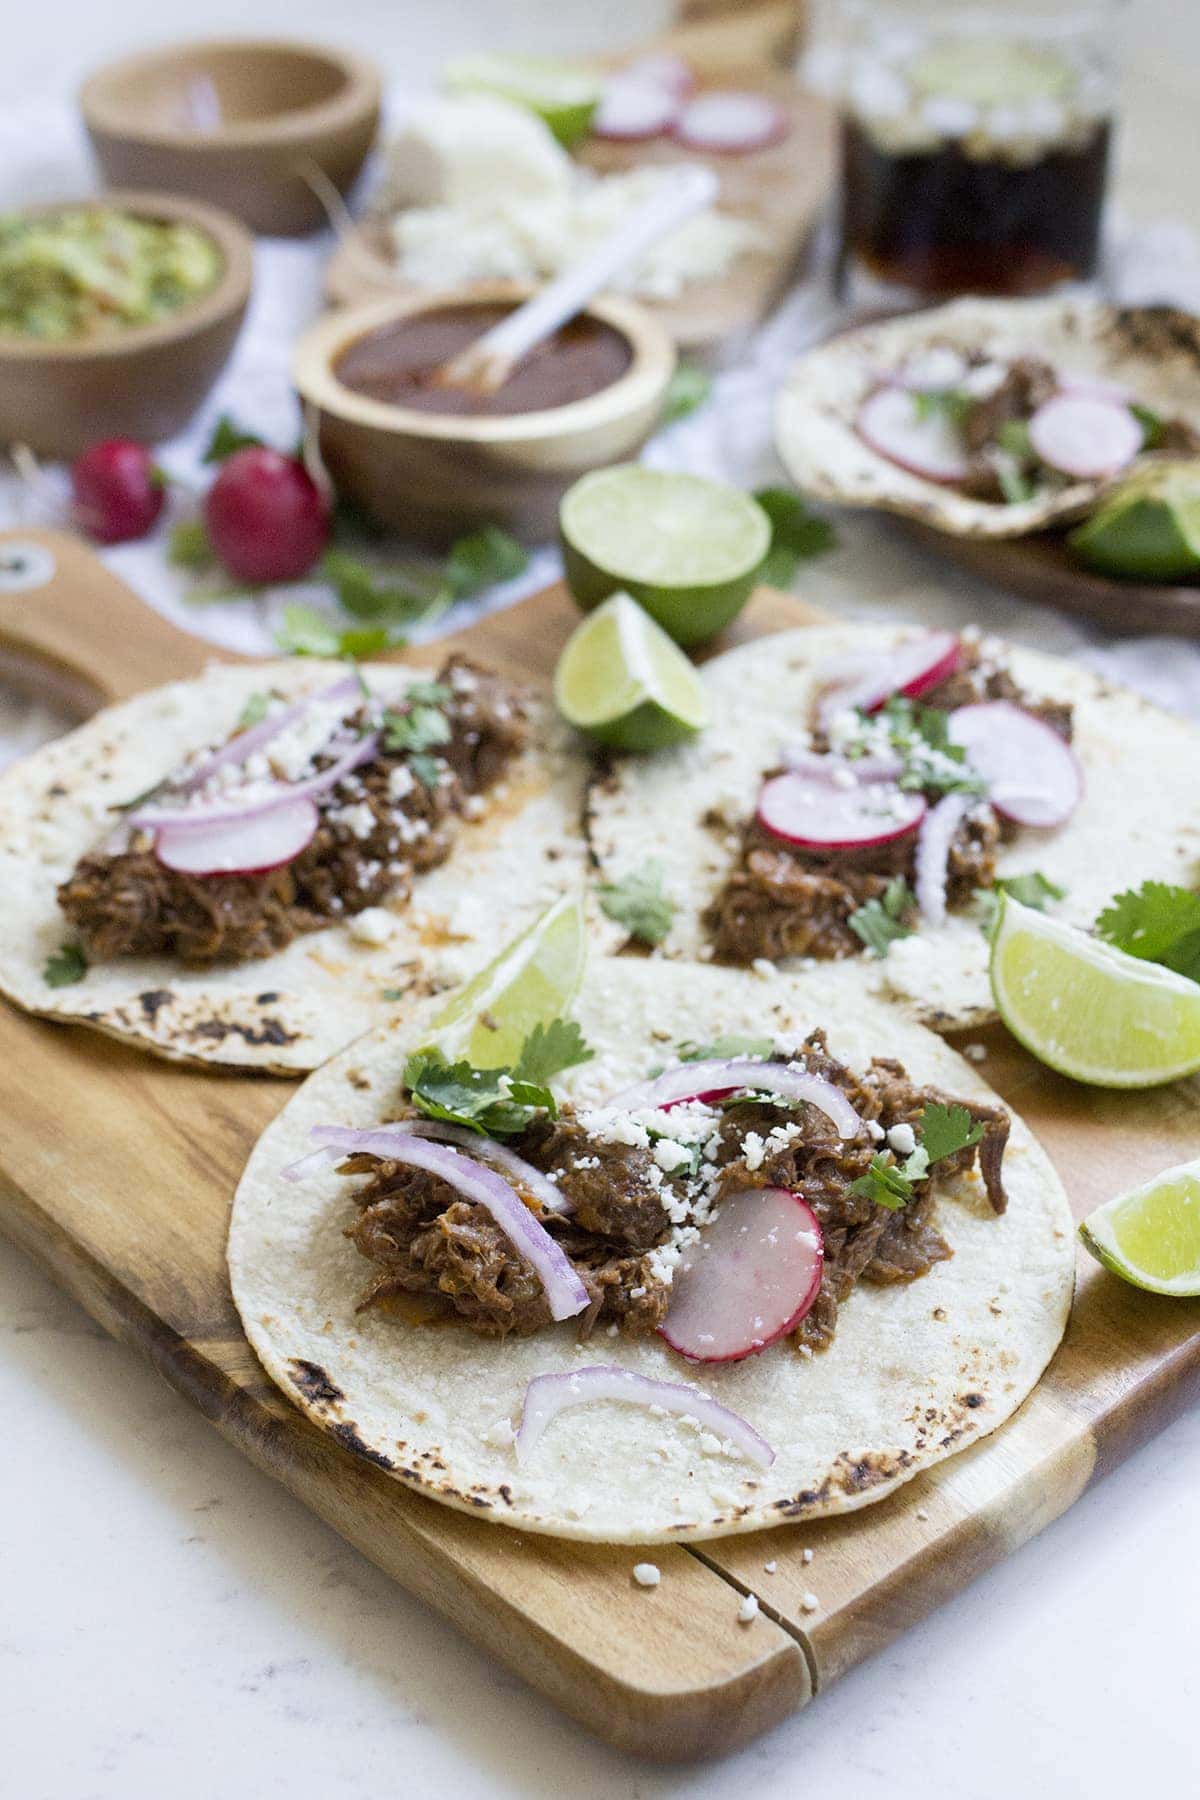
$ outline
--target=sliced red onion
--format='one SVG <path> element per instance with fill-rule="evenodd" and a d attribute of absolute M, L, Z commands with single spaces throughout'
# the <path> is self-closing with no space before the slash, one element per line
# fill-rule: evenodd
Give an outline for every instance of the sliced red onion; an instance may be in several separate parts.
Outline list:
<path fill-rule="evenodd" d="M 653 1379 L 614 1365 L 590 1365 L 564 1372 L 535 1376 L 528 1384 L 524 1399 L 521 1423 L 513 1442 L 518 1463 L 527 1462 L 545 1432 L 562 1411 L 572 1407 L 604 1401 L 619 1401 L 694 1419 L 698 1425 L 735 1446 L 748 1460 L 765 1470 L 775 1462 L 775 1450 L 746 1420 L 694 1387 Z"/>
<path fill-rule="evenodd" d="M 465 1197 L 485 1207 L 521 1255 L 528 1261 L 543 1284 L 553 1319 L 560 1321 L 577 1315 L 590 1304 L 588 1293 L 566 1254 L 535 1218 L 513 1187 L 493 1169 L 451 1147 L 418 1137 L 399 1124 L 363 1129 L 321 1125 L 310 1130 L 310 1138 L 318 1147 L 340 1154 L 366 1153 L 424 1169 L 442 1179 Z M 303 1165 L 292 1165 L 291 1176 Z"/>
<path fill-rule="evenodd" d="M 303 797 L 317 797 L 376 754 L 379 741 L 379 733 L 370 733 L 358 739 L 323 771 L 302 781 L 278 784 L 259 798 L 239 803 L 234 798 L 225 804 L 209 807 L 175 808 L 150 804 L 129 815 L 128 822 L 134 826 L 178 830 L 208 829 L 214 825 L 254 819 Z"/>
<path fill-rule="evenodd" d="M 826 731 L 841 713 L 859 711 L 870 714 L 882 707 L 894 694 L 915 700 L 938 685 L 958 668 L 962 649 L 957 634 L 945 631 L 934 631 L 900 643 L 888 652 L 860 658 L 858 675 L 847 674 L 848 665 L 842 660 L 831 666 L 817 709 L 818 723 Z"/>
<path fill-rule="evenodd" d="M 918 833 L 915 855 L 914 891 L 920 913 L 931 925 L 940 926 L 946 919 L 946 893 L 950 845 L 960 824 L 978 802 L 978 797 L 967 794 L 951 793 L 946 795 L 927 813 Z"/>
<path fill-rule="evenodd" d="M 540 1201 L 544 1208 L 552 1213 L 563 1214 L 573 1210 L 571 1203 L 545 1174 L 497 1141 L 448 1122 L 425 1119 L 404 1121 L 404 1128 L 414 1135 L 449 1143 L 470 1151 L 481 1160 L 492 1164 L 505 1172 L 524 1189 Z"/>
<path fill-rule="evenodd" d="M 791 771 L 767 780 L 760 795 L 756 818 L 766 831 L 785 842 L 821 851 L 858 850 L 888 843 L 911 833 L 923 818 L 927 803 L 919 792 L 902 790 L 896 783 L 876 782 L 837 784 L 830 778 Z"/>
<path fill-rule="evenodd" d="M 702 1060 L 678 1065 L 647 1082 L 636 1084 L 618 1094 L 608 1105 L 629 1112 L 659 1109 L 682 1101 L 746 1089 L 816 1106 L 829 1117 L 844 1140 L 858 1136 L 862 1121 L 840 1088 L 817 1075 L 779 1063 L 736 1058 Z"/>
<path fill-rule="evenodd" d="M 991 701 L 969 705 L 955 710 L 947 723 L 950 740 L 964 749 L 969 766 L 987 783 L 988 797 L 999 813 L 1022 825 L 1046 829 L 1065 823 L 1079 803 L 1083 790 L 1083 774 L 1073 751 L 1064 738 L 1042 718 L 1008 701 Z"/>
<path fill-rule="evenodd" d="M 781 754 L 782 765 L 790 771 L 833 781 L 839 770 L 847 770 L 854 778 L 855 782 L 869 783 L 897 779 L 904 769 L 903 759 L 897 754 L 868 755 L 857 758 L 848 758 L 832 753 L 821 753 L 801 747 L 786 747 Z"/>
<path fill-rule="evenodd" d="M 201 786 L 222 766 L 242 763 L 315 705 L 347 698 L 360 690 L 357 679 L 351 676 L 342 679 L 321 691 L 308 695 L 275 715 L 244 731 L 238 733 L 191 771 L 179 785 L 179 792 L 190 792 Z"/>
<path fill-rule="evenodd" d="M 223 820 L 204 829 L 162 828 L 157 832 L 154 849 L 159 862 L 175 871 L 200 876 L 223 874 L 251 875 L 264 873 L 294 860 L 310 843 L 319 825 L 319 812 L 311 799 L 303 795 L 263 814 Z"/>
<path fill-rule="evenodd" d="M 716 1216 L 685 1250 L 674 1273 L 669 1308 L 658 1332 L 679 1354 L 698 1362 L 730 1362 L 757 1354 L 795 1328 L 813 1306 L 822 1281 L 823 1239 L 819 1222 L 801 1194 L 785 1188 L 745 1188 L 725 1197 Z"/>

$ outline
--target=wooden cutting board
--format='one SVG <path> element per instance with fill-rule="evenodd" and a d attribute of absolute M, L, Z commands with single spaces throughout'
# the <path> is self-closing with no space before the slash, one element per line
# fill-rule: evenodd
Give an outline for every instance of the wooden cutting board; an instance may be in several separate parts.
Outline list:
<path fill-rule="evenodd" d="M 1200 1303 L 1163 1300 L 1127 1287 L 1081 1256 L 1079 1289 L 1068 1335 L 1047 1376 L 1019 1414 L 995 1436 L 855 1516 L 702 1545 L 655 1547 L 662 1585 L 649 1592 L 631 1582 L 637 1553 L 525 1536 L 437 1506 L 402 1487 L 306 1422 L 265 1377 L 242 1335 L 225 1276 L 224 1245 L 231 1195 L 251 1145 L 294 1088 L 276 1079 L 201 1073 L 158 1062 L 86 1030 L 34 1020 L 0 1004 L 0 1227 L 51 1272 L 111 1334 L 135 1345 L 219 1430 L 388 1573 L 439 1610 L 584 1725 L 618 1746 L 664 1761 L 728 1751 L 767 1729 L 1060 1514 L 1093 1479 L 1176 1413 L 1200 1387 Z M 51 533 L 0 534 L 0 672 L 55 686 L 91 706 L 200 669 L 214 652 L 150 612 L 79 544 Z M 1076 1212 L 1200 1149 L 1200 1081 L 1141 1096 L 1080 1089 L 1033 1064 L 998 1028 L 970 1035 L 988 1046 L 984 1072 L 1041 1135 L 1063 1174 Z M 454 641 L 498 667 L 545 679 L 577 614 L 558 586 L 416 654 L 431 663 Z M 816 615 L 789 596 L 761 589 L 733 634 L 741 638 L 812 621 Z M 22 568 L 19 541 L 54 559 L 53 578 L 25 591 L 3 592 Z M 757 1594 L 762 1612 L 750 1626 L 736 1619 L 742 1594 Z"/>

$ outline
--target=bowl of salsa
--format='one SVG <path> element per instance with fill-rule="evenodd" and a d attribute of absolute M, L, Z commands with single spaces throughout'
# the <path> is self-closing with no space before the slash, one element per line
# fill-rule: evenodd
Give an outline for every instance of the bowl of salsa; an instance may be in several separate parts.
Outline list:
<path fill-rule="evenodd" d="M 307 332 L 296 349 L 293 377 L 302 401 L 317 412 L 321 453 L 338 492 L 378 524 L 437 545 L 489 521 L 529 539 L 553 535 L 559 500 L 568 485 L 586 470 L 633 456 L 658 421 L 676 358 L 671 339 L 655 319 L 633 300 L 603 295 L 520 362 L 496 393 L 486 395 L 447 385 L 436 375 L 440 367 L 497 323 L 534 290 L 524 283 L 494 283 L 450 292 L 392 296 L 335 312 Z"/>

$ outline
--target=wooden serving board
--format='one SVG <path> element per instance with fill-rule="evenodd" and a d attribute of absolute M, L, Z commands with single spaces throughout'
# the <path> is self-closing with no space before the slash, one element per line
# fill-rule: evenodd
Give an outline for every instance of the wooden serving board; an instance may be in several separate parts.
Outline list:
<path fill-rule="evenodd" d="M 1173 1415 L 1200 1386 L 1200 1304 L 1159 1299 L 1127 1287 L 1081 1256 L 1079 1290 L 1067 1338 L 1046 1377 L 1017 1417 L 987 1442 L 922 1476 L 884 1502 L 849 1517 L 701 1545 L 655 1547 L 662 1585 L 650 1593 L 633 1585 L 631 1549 L 580 1546 L 516 1533 L 438 1506 L 407 1490 L 308 1423 L 267 1380 L 242 1335 L 227 1283 L 224 1248 L 231 1194 L 254 1140 L 294 1089 L 282 1080 L 197 1072 L 159 1062 L 86 1030 L 36 1020 L 0 1004 L 0 1227 L 52 1273 L 108 1331 L 135 1346 L 232 1441 L 405 1587 L 429 1602 L 583 1724 L 616 1745 L 663 1761 L 731 1750 L 763 1731 L 1052 1520 L 1097 1476 Z M 57 560 L 56 578 L 30 592 L 0 594 L 0 668 L 30 679 L 45 671 L 93 705 L 201 668 L 213 652 L 154 616 L 82 548 L 65 537 L 28 533 Z M 1081 1089 L 1033 1064 L 998 1028 L 971 1036 L 987 1045 L 986 1075 L 1045 1139 L 1081 1215 L 1110 1194 L 1198 1151 L 1198 1081 L 1141 1096 Z M 457 640 L 475 656 L 528 677 L 546 677 L 576 615 L 562 588 L 481 622 Z M 761 589 L 737 627 L 740 638 L 811 621 L 816 616 L 791 597 Z M 751 1626 L 736 1622 L 741 1595 L 756 1593 L 762 1612 Z M 415 653 L 427 663 L 443 655 L 447 641 Z M 18 535 L 0 536 L 0 568 Z"/>
<path fill-rule="evenodd" d="M 975 539 L 956 537 L 914 520 L 904 520 L 905 531 L 929 551 L 1014 594 L 1095 620 L 1109 629 L 1123 634 L 1168 633 L 1200 637 L 1200 585 L 1170 585 L 1117 579 L 1086 568 L 1072 556 L 1061 533 L 1045 532 L 1018 539 Z"/>

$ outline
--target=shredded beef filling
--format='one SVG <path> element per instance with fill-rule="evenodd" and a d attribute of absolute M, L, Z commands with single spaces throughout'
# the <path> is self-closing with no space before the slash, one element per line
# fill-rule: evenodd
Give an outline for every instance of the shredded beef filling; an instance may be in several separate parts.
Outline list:
<path fill-rule="evenodd" d="M 839 1307 L 860 1280 L 881 1284 L 914 1280 L 952 1253 L 931 1221 L 933 1180 L 916 1183 L 912 1199 L 894 1212 L 853 1191 L 879 1146 L 873 1137 L 849 1145 L 838 1139 L 827 1116 L 807 1104 L 791 1110 L 749 1099 L 726 1108 L 717 1127 L 715 1206 L 738 1189 L 778 1185 L 801 1192 L 821 1223 L 825 1249 L 822 1285 L 814 1307 L 793 1335 L 799 1348 L 823 1350 L 834 1337 Z M 356 1196 L 360 1214 L 347 1234 L 374 1268 L 362 1307 L 404 1295 L 433 1299 L 445 1313 L 487 1336 L 529 1335 L 551 1322 L 543 1291 L 537 1277 L 484 1207 L 464 1200 L 439 1177 L 363 1153 L 341 1164 L 342 1171 L 370 1176 Z M 661 1325 L 670 1301 L 670 1284 L 650 1254 L 670 1240 L 673 1226 L 662 1201 L 681 1198 L 679 1182 L 662 1178 L 650 1151 L 599 1140 L 588 1133 L 568 1108 L 557 1121 L 538 1120 L 511 1144 L 518 1154 L 553 1179 L 574 1210 L 561 1216 L 528 1204 L 575 1265 L 591 1301 L 579 1323 L 584 1338 L 599 1324 L 615 1324 L 628 1335 L 646 1335 Z M 830 1056 L 819 1031 L 801 1049 L 808 1068 L 840 1086 L 860 1115 L 885 1131 L 898 1124 L 917 1124 L 926 1104 L 951 1102 L 940 1091 L 914 1086 L 898 1063 L 881 1058 L 861 1079 Z M 937 1165 L 936 1179 L 979 1167 L 992 1208 L 999 1214 L 1006 1204 L 1000 1169 L 1010 1122 L 1003 1110 L 965 1103 L 985 1129 L 980 1142 Z M 776 1127 L 791 1123 L 800 1133 L 783 1148 L 757 1155 Z"/>
<path fill-rule="evenodd" d="M 704 917 L 717 961 L 745 966 L 762 957 L 773 961 L 790 956 L 838 959 L 861 954 L 865 946 L 848 921 L 868 901 L 882 897 L 891 879 L 902 875 L 912 888 L 915 877 L 916 833 L 862 850 L 817 852 L 785 843 L 753 820 L 743 828 L 738 861 Z M 1051 701 L 1030 703 L 1005 667 L 986 664 L 977 645 L 963 644 L 960 667 L 922 698 L 921 705 L 947 711 L 985 700 L 1008 700 L 1039 716 L 1069 741 L 1072 729 L 1071 706 Z M 997 851 L 1006 828 L 983 799 L 964 817 L 950 845 L 947 872 L 947 902 L 951 910 L 969 905 L 976 890 L 995 885 Z M 915 911 L 902 922 L 915 925 Z"/>
<path fill-rule="evenodd" d="M 452 737 L 434 749 L 439 779 L 430 787 L 414 774 L 408 791 L 397 797 L 391 790 L 393 773 L 407 763 L 406 754 L 384 748 L 320 800 L 321 820 L 311 843 L 292 862 L 262 874 L 191 876 L 168 869 L 157 859 L 148 833 L 136 834 L 116 851 L 101 849 L 85 855 L 58 891 L 59 903 L 92 962 L 128 955 L 170 954 L 193 967 L 263 957 L 286 947 L 296 936 L 410 892 L 412 875 L 441 864 L 450 853 L 466 803 L 495 784 L 528 735 L 521 701 L 503 681 L 451 657 L 436 677 L 452 695 L 442 706 Z"/>

